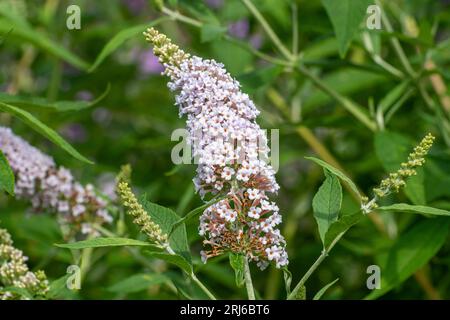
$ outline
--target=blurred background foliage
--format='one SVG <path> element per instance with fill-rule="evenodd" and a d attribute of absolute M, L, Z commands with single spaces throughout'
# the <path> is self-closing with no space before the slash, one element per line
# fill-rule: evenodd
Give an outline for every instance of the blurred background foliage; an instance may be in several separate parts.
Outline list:
<path fill-rule="evenodd" d="M 166 87 L 166 79 L 160 76 L 161 68 L 141 33 L 147 25 L 162 17 L 156 27 L 190 53 L 222 62 L 262 111 L 258 121 L 262 128 L 279 129 L 280 167 L 276 177 L 282 188 L 276 198 L 284 217 L 282 233 L 286 236 L 294 282 L 304 273 L 322 249 L 311 207 L 312 198 L 323 179 L 322 169 L 306 160 L 303 156 L 315 155 L 344 169 L 364 193 L 368 193 L 390 171 L 397 169 L 413 145 L 429 131 L 436 135 L 437 141 L 423 170 L 411 180 L 404 192 L 395 196 L 398 201 L 450 209 L 450 105 L 448 93 L 450 49 L 450 2 L 430 0 L 383 1 L 383 13 L 388 17 L 393 29 L 369 30 L 362 23 L 345 55 L 341 57 L 332 21 L 321 1 L 253 0 L 255 5 L 287 48 L 300 52 L 299 59 L 289 66 L 278 62 L 283 56 L 254 16 L 241 0 L 170 1 L 120 0 L 74 1 L 54 0 L 2 0 L 0 8 L 0 100 L 8 102 L 12 95 L 20 98 L 19 105 L 56 130 L 84 155 L 96 162 L 91 166 L 77 161 L 7 114 L 0 113 L 0 125 L 12 127 L 16 133 L 55 158 L 57 163 L 71 169 L 81 181 L 93 183 L 107 194 L 113 195 L 114 177 L 123 163 L 130 163 L 133 168 L 133 183 L 139 193 L 146 193 L 151 201 L 170 207 L 182 215 L 202 204 L 191 183 L 196 168 L 192 165 L 174 165 L 171 161 L 171 148 L 179 142 L 171 140 L 172 130 L 184 127 L 184 120 L 178 118 L 173 96 Z M 373 264 L 382 264 L 390 253 L 398 256 L 398 265 L 381 273 L 399 273 L 391 291 L 382 296 L 388 299 L 450 298 L 450 243 L 445 236 L 431 245 L 426 235 L 434 233 L 432 227 L 414 231 L 427 220 L 417 215 L 385 214 L 366 219 L 347 234 L 308 283 L 307 295 L 310 299 L 321 287 L 335 279 L 340 279 L 324 296 L 329 299 L 359 299 L 368 295 L 366 267 Z M 160 261 L 148 259 L 153 271 L 138 263 L 128 251 L 121 249 L 95 250 L 92 266 L 79 292 L 61 294 L 67 298 L 97 299 L 118 298 L 154 299 L 178 298 L 166 281 L 172 281 L 185 290 L 186 295 L 200 298 L 204 295 L 176 270 Z M 52 246 L 63 241 L 55 218 L 46 214 L 32 215 L 25 204 L 0 195 L 0 219 L 16 240 L 16 245 L 29 255 L 32 269 L 44 268 L 50 279 L 61 278 L 72 261 L 70 252 Z M 187 226 L 199 277 L 221 298 L 238 298 L 244 296 L 244 289 L 235 288 L 234 275 L 226 257 L 216 258 L 204 265 L 198 260 L 201 243 L 195 220 Z M 274 299 L 285 297 L 282 273 L 271 268 L 253 273 L 255 286 L 261 297 Z M 81 8 L 81 30 L 68 30 L 66 9 L 73 3 Z M 342 104 L 342 96 L 355 102 L 369 121 L 369 126 L 360 121 Z M 342 214 L 353 213 L 359 206 L 350 193 L 345 192 Z M 134 238 L 140 236 L 127 219 L 128 230 Z M 177 11 L 192 20 L 178 22 Z M 298 37 L 293 36 L 293 16 L 298 26 Z M 406 64 L 395 45 L 397 40 L 407 60 Z M 403 272 L 406 278 L 401 284 L 395 283 Z M 408 241 L 400 245 L 403 234 L 409 234 Z M 105 95 L 93 105 L 88 102 Z M 414 270 L 404 271 L 410 262 Z M 409 75 L 408 64 L 415 72 Z"/>

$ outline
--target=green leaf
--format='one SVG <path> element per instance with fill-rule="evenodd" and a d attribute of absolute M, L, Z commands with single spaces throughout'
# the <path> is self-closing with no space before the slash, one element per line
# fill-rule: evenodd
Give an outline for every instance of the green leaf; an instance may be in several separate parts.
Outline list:
<path fill-rule="evenodd" d="M 271 67 L 259 68 L 248 73 L 242 74 L 237 77 L 237 79 L 243 87 L 243 91 L 249 94 L 253 94 L 255 92 L 259 89 L 263 88 L 272 84 L 272 83 L 283 70 L 283 68 L 279 66 L 269 66 Z"/>
<path fill-rule="evenodd" d="M 120 293 L 124 294 L 138 292 L 144 290 L 153 285 L 164 283 L 171 280 L 166 275 L 162 274 L 135 274 L 130 277 L 115 284 L 111 286 L 107 289 L 108 291 Z"/>
<path fill-rule="evenodd" d="M 331 244 L 340 234 L 344 233 L 354 225 L 360 221 L 364 216 L 361 212 L 357 212 L 359 213 L 349 215 L 345 215 L 341 217 L 338 221 L 334 222 L 329 228 L 325 236 L 324 247 L 328 248 Z"/>
<path fill-rule="evenodd" d="M 44 98 L 38 97 L 31 97 L 12 95 L 0 92 L 0 101 L 9 104 L 22 108 L 26 108 L 29 107 L 51 109 L 60 112 L 72 111 L 76 111 L 92 107 L 98 103 L 106 97 L 110 90 L 110 86 L 109 83 L 104 92 L 97 98 L 93 101 L 90 102 L 86 101 L 59 101 L 51 102 Z"/>
<path fill-rule="evenodd" d="M 5 287 L 1 288 L 0 286 L 0 293 L 6 292 L 7 291 L 18 295 L 23 298 L 30 299 L 28 300 L 33 300 L 34 298 L 33 296 L 27 289 L 18 287 L 10 286 L 9 287 Z"/>
<path fill-rule="evenodd" d="M 449 233 L 450 219 L 443 217 L 433 219 L 426 219 L 416 224 L 408 231 L 400 236 L 393 246 L 389 249 L 386 261 L 381 267 L 382 272 L 381 281 L 381 289 L 372 291 L 365 299 L 375 299 L 385 294 L 406 280 L 415 272 L 428 262 L 433 257 L 434 257 L 445 242 Z"/>
<path fill-rule="evenodd" d="M 343 173 L 338 169 L 329 164 L 322 160 L 318 159 L 314 157 L 306 157 L 304 158 L 312 161 L 319 165 L 328 170 L 332 173 L 337 176 L 346 183 L 347 183 L 354 193 L 358 195 L 359 199 L 361 196 L 357 187 L 355 183 Z"/>
<path fill-rule="evenodd" d="M 176 253 L 180 255 L 190 263 L 191 261 L 191 257 L 188 243 L 187 239 L 187 235 L 185 225 L 178 226 L 171 234 L 173 226 L 181 219 L 174 211 L 170 209 L 151 202 L 147 200 L 145 194 L 139 201 L 143 207 L 149 214 L 153 221 L 159 225 L 163 233 L 170 234 L 169 240 L 170 246 L 174 251 Z"/>
<path fill-rule="evenodd" d="M 410 87 L 410 85 L 411 85 L 409 81 L 403 81 L 386 94 L 380 102 L 378 106 L 383 112 L 383 113 L 388 111 L 390 107 L 394 105 L 396 101 L 400 99 Z"/>
<path fill-rule="evenodd" d="M 63 248 L 74 249 L 96 248 L 101 247 L 105 247 L 128 246 L 154 246 L 153 244 L 146 242 L 136 240 L 127 238 L 111 237 L 100 237 L 96 238 L 70 243 L 60 244 L 55 244 L 55 246 Z"/>
<path fill-rule="evenodd" d="M 230 266 L 232 267 L 235 272 L 235 279 L 237 287 L 241 288 L 244 284 L 244 269 L 245 259 L 244 255 L 232 253 L 230 251 L 229 256 Z"/>
<path fill-rule="evenodd" d="M 287 296 L 289 296 L 291 293 L 292 274 L 288 269 L 287 267 L 283 267 L 283 276 L 285 285 L 286 295 Z"/>
<path fill-rule="evenodd" d="M 12 196 L 14 196 L 14 191 L 15 179 L 14 174 L 12 170 L 9 165 L 8 161 L 0 149 L 0 191 L 5 191 Z"/>
<path fill-rule="evenodd" d="M 219 25 L 213 24 L 203 24 L 201 28 L 201 42 L 203 43 L 207 42 L 212 41 L 221 37 L 226 33 L 227 29 L 228 28 Z"/>
<path fill-rule="evenodd" d="M 201 213 L 207 208 L 225 198 L 223 197 L 217 197 L 219 198 L 214 198 L 209 201 L 201 206 L 198 207 L 192 210 L 183 217 L 173 224 L 169 234 L 170 236 L 175 230 L 175 229 L 182 225 L 191 219 L 195 217 Z"/>
<path fill-rule="evenodd" d="M 6 104 L 0 101 L 0 111 L 6 112 L 11 114 L 19 119 L 36 131 L 44 136 L 67 152 L 75 158 L 81 161 L 85 162 L 89 164 L 93 164 L 94 163 L 83 156 L 66 141 L 60 136 L 52 129 L 47 126 L 28 112 L 9 104 Z"/>
<path fill-rule="evenodd" d="M 313 199 L 313 203 L 312 203 L 314 215 L 318 225 L 319 234 L 322 241 L 324 243 L 326 233 L 332 223 L 334 223 L 338 218 L 339 212 L 341 208 L 342 200 L 342 188 L 338 178 L 326 169 L 323 170 L 326 178 Z"/>
<path fill-rule="evenodd" d="M 369 5 L 373 4 L 373 0 L 321 0 L 332 23 L 339 46 L 339 52 L 341 57 L 344 57 L 354 37 L 366 15 L 366 12 Z"/>
<path fill-rule="evenodd" d="M 336 279 L 323 287 L 323 288 L 320 289 L 313 298 L 313 300 L 320 300 L 320 299 L 327 290 L 336 283 L 339 279 L 338 277 L 337 279 Z"/>
<path fill-rule="evenodd" d="M 412 145 L 409 139 L 400 134 L 387 131 L 378 131 L 375 135 L 375 151 L 378 158 L 387 172 L 396 172 L 400 167 L 402 162 L 406 162 L 408 155 L 412 149 Z M 424 174 L 422 168 L 416 168 L 417 173 L 418 174 L 407 179 L 407 183 L 404 189 L 405 193 L 414 204 L 426 204 L 426 198 L 424 184 Z"/>
<path fill-rule="evenodd" d="M 189 275 L 193 272 L 192 264 L 182 256 L 177 254 L 175 254 L 175 255 L 163 252 L 145 251 L 145 254 L 149 256 L 154 258 L 161 259 L 171 264 L 175 265 L 184 271 Z"/>
<path fill-rule="evenodd" d="M 67 287 L 67 281 L 71 274 L 67 274 L 51 282 L 49 290 L 46 297 L 48 299 L 57 299 L 62 297 L 60 296 L 67 295 L 66 292 L 70 290 Z"/>
<path fill-rule="evenodd" d="M 40 32 L 35 29 L 8 19 L 9 18 L 0 18 L 0 32 L 10 32 L 9 37 L 16 38 L 26 41 L 48 53 L 65 61 L 73 66 L 83 70 L 87 70 L 89 65 L 88 63 L 65 48 L 56 42 L 52 40 L 46 35 L 44 33 Z M 0 11 L 0 16 L 4 16 Z"/>
<path fill-rule="evenodd" d="M 100 64 L 112 53 L 118 49 L 124 42 L 141 34 L 148 28 L 152 27 L 168 19 L 166 16 L 161 18 L 157 19 L 148 24 L 144 24 L 136 26 L 131 27 L 123 30 L 116 34 L 103 48 L 96 58 L 93 64 L 89 68 L 88 72 L 92 72 L 97 69 Z"/>
<path fill-rule="evenodd" d="M 416 205 L 412 205 L 404 203 L 399 203 L 391 205 L 379 207 L 377 210 L 384 211 L 396 211 L 421 214 L 428 216 L 450 216 L 450 211 L 440 209 L 426 206 Z"/>

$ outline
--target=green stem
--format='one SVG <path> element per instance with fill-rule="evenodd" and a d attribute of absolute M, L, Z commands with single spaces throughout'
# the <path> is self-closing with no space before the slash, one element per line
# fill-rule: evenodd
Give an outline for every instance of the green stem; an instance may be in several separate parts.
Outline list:
<path fill-rule="evenodd" d="M 211 300 L 217 300 L 217 299 L 209 290 L 196 276 L 194 273 L 191 273 L 190 277 L 202 290 Z"/>
<path fill-rule="evenodd" d="M 189 275 L 189 276 L 202 290 L 211 300 L 217 300 L 217 299 L 203 283 L 198 279 L 194 273 L 195 272 L 191 272 Z M 176 255 L 176 254 L 170 246 L 167 246 L 165 247 L 167 252 L 172 255 Z"/>
<path fill-rule="evenodd" d="M 250 0 L 241 0 L 244 4 L 255 17 L 259 22 L 269 37 L 278 49 L 285 57 L 287 60 L 291 61 L 295 59 L 295 58 L 283 44 L 276 34 L 270 26 L 267 21 L 253 4 Z"/>
<path fill-rule="evenodd" d="M 294 56 L 297 56 L 298 54 L 299 41 L 298 37 L 298 8 L 297 3 L 294 2 L 292 5 L 292 51 Z"/>
<path fill-rule="evenodd" d="M 248 260 L 249 259 L 245 258 L 244 267 L 244 273 L 245 283 L 249 300 L 255 300 L 255 295 L 252 281 L 251 274 L 249 266 Z"/>
<path fill-rule="evenodd" d="M 202 22 L 199 21 L 186 16 L 181 14 L 178 12 L 171 10 L 170 9 L 166 7 L 162 7 L 162 12 L 167 15 L 174 19 L 191 25 L 197 27 L 202 27 Z"/>
<path fill-rule="evenodd" d="M 339 103 L 372 131 L 375 132 L 377 128 L 376 125 L 363 110 L 361 106 L 357 105 L 356 103 L 342 95 L 338 92 L 331 88 L 326 84 L 319 78 L 308 69 L 302 65 L 297 65 L 296 68 L 299 72 L 311 80 L 318 88 L 331 97 Z"/>
<path fill-rule="evenodd" d="M 415 79 L 416 78 L 416 74 L 404 52 L 399 41 L 396 37 L 391 37 L 391 43 L 397 55 L 405 70 L 411 78 Z M 381 9 L 381 17 L 382 21 L 386 28 L 386 31 L 391 33 L 393 32 L 393 28 L 386 14 L 383 9 Z M 377 0 L 375 3 L 381 8 L 382 8 L 381 3 Z"/>
<path fill-rule="evenodd" d="M 293 300 L 297 297 L 298 292 L 304 285 L 309 278 L 324 260 L 332 249 L 342 237 L 345 233 L 347 231 L 343 231 L 345 232 L 340 233 L 333 241 L 328 248 L 324 249 L 321 254 L 300 280 L 290 294 L 287 299 L 289 300 Z"/>

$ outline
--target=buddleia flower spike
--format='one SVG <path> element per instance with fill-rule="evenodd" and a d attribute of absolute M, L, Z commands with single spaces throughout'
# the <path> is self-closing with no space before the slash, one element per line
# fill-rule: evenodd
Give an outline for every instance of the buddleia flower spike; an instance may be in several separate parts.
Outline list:
<path fill-rule="evenodd" d="M 49 290 L 49 284 L 43 271 L 31 272 L 26 264 L 28 257 L 24 256 L 22 251 L 15 248 L 10 234 L 4 229 L 0 229 L 0 300 L 35 299 L 40 299 L 45 298 L 45 296 Z M 19 291 L 8 289 L 10 287 L 22 289 L 27 294 L 21 294 Z"/>
<path fill-rule="evenodd" d="M 281 223 L 282 219 L 277 205 L 267 196 L 278 191 L 279 187 L 275 180 L 273 168 L 262 159 L 266 159 L 269 151 L 266 135 L 255 121 L 259 112 L 247 94 L 240 91 L 240 85 L 224 68 L 222 64 L 195 56 L 191 56 L 172 43 L 166 36 L 151 28 L 144 33 L 145 37 L 154 47 L 154 52 L 163 64 L 165 68 L 164 74 L 170 77 L 169 89 L 178 92 L 175 103 L 179 106 L 180 116 L 187 115 L 188 142 L 193 146 L 193 156 L 198 160 L 197 175 L 194 180 L 196 191 L 203 197 L 207 194 L 226 196 L 225 198 L 206 209 L 200 217 L 199 234 L 205 238 L 203 242 L 207 250 L 201 252 L 204 263 L 209 258 L 228 252 L 245 255 L 247 260 L 256 262 L 262 270 L 272 262 L 279 268 L 288 265 L 288 256 L 285 249 L 286 243 L 277 226 Z"/>
<path fill-rule="evenodd" d="M 70 234 L 65 236 L 71 237 L 80 234 L 85 237 L 96 234 L 93 224 L 111 223 L 112 219 L 107 210 L 107 202 L 97 195 L 92 185 L 83 185 L 75 180 L 70 171 L 63 167 L 58 167 L 52 158 L 29 144 L 20 137 L 15 135 L 10 128 L 0 127 L 0 149 L 7 159 L 15 175 L 15 193 L 17 198 L 29 200 L 35 212 L 47 211 L 57 213 L 59 219 Z"/>
<path fill-rule="evenodd" d="M 133 217 L 133 222 L 140 227 L 141 232 L 147 235 L 149 241 L 154 243 L 164 248 L 168 248 L 168 235 L 163 232 L 158 224 L 157 224 L 152 220 L 147 212 L 138 201 L 131 189 L 130 185 L 131 167 L 127 165 L 122 167 L 121 171 L 117 178 L 117 186 L 116 190 L 123 205 L 127 210 L 128 214 Z"/>
<path fill-rule="evenodd" d="M 382 180 L 378 187 L 373 189 L 375 195 L 373 199 L 369 201 L 367 197 L 363 198 L 361 209 L 365 214 L 369 213 L 378 207 L 377 200 L 395 192 L 399 192 L 400 189 L 405 186 L 407 178 L 417 174 L 416 168 L 422 166 L 425 162 L 425 158 L 433 144 L 435 137 L 429 133 L 422 140 L 419 145 L 414 148 L 413 152 L 409 154 L 407 162 L 401 163 L 401 168 L 394 173 L 390 173 L 388 178 Z"/>

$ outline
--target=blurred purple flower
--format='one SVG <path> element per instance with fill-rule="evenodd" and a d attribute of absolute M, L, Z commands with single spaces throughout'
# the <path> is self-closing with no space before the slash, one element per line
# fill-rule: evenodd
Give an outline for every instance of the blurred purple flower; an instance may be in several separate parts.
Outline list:
<path fill-rule="evenodd" d="M 205 0 L 206 5 L 213 9 L 218 9 L 222 7 L 224 3 L 224 0 Z"/>
<path fill-rule="evenodd" d="M 246 38 L 249 32 L 249 21 L 246 19 L 242 19 L 235 22 L 229 24 L 228 29 L 229 34 L 237 38 L 242 39 Z"/>
<path fill-rule="evenodd" d="M 93 97 L 92 93 L 86 90 L 83 90 L 76 93 L 75 98 L 78 100 L 86 101 L 90 101 L 94 98 Z"/>
<path fill-rule="evenodd" d="M 140 53 L 138 58 L 139 62 L 140 70 L 143 74 L 160 74 L 164 69 L 163 65 L 159 62 L 158 58 L 156 57 L 151 49 L 149 49 Z"/>
<path fill-rule="evenodd" d="M 112 119 L 112 116 L 111 112 L 107 109 L 102 107 L 98 107 L 100 108 L 95 109 L 93 113 L 92 112 L 92 117 L 95 122 L 104 126 L 106 126 L 110 123 Z"/>
<path fill-rule="evenodd" d="M 260 49 L 262 46 L 264 39 L 263 35 L 260 33 L 256 33 L 252 35 L 251 36 L 249 40 L 249 41 L 251 45 L 254 49 Z"/>
<path fill-rule="evenodd" d="M 131 14 L 135 15 L 139 15 L 144 9 L 146 5 L 146 1 L 144 0 L 122 0 L 122 4 L 123 2 L 124 4 L 130 12 Z"/>
<path fill-rule="evenodd" d="M 83 125 L 75 123 L 71 123 L 64 126 L 60 131 L 63 136 L 67 138 L 70 142 L 75 143 L 81 143 L 86 141 L 87 139 L 87 133 L 85 128 Z"/>

